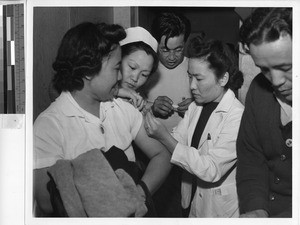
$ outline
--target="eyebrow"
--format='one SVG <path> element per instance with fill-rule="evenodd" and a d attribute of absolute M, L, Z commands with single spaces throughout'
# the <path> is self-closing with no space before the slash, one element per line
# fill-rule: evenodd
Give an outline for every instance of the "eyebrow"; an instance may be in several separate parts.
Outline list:
<path fill-rule="evenodd" d="M 135 61 L 131 59 L 129 59 L 129 62 L 131 62 L 135 64 L 135 66 L 139 66 L 137 67 L 142 69 L 141 71 L 144 72 L 149 72 L 150 74 L 151 70 L 152 69 L 149 70 L 140 68 L 142 67 Z"/>
<path fill-rule="evenodd" d="M 281 63 L 283 64 L 279 64 L 271 67 L 276 68 L 277 68 L 289 66 L 292 66 L 292 63 Z M 256 64 L 254 65 L 260 68 L 267 68 L 265 66 L 261 66 Z"/>
<path fill-rule="evenodd" d="M 179 46 L 173 49 L 171 49 L 166 46 L 162 46 L 161 48 L 169 50 L 174 50 L 182 48 L 184 48 L 184 46 L 182 45 Z"/>
<path fill-rule="evenodd" d="M 194 74 L 193 74 L 188 71 L 187 72 L 188 74 L 192 76 L 201 76 L 199 77 L 203 76 L 200 74 L 196 74 L 198 73 Z"/>
<path fill-rule="evenodd" d="M 280 64 L 273 67 L 277 68 L 282 67 L 286 67 L 289 66 L 287 67 L 292 66 L 292 63 L 282 63 L 284 64 Z"/>

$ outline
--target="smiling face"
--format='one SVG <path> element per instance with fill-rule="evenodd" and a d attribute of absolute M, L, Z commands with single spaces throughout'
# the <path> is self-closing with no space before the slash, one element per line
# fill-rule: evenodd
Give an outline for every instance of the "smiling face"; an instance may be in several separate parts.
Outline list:
<path fill-rule="evenodd" d="M 118 86 L 117 82 L 121 79 L 120 71 L 121 57 L 121 50 L 120 46 L 117 46 L 114 50 L 110 52 L 109 56 L 105 57 L 102 62 L 102 67 L 99 73 L 92 77 L 87 84 L 88 86 L 89 91 L 94 99 L 100 101 L 107 101 L 112 100 L 115 95 L 116 97 L 116 95 L 118 91 Z"/>
<path fill-rule="evenodd" d="M 160 62 L 167 68 L 169 69 L 173 69 L 175 68 L 183 61 L 184 57 L 184 36 L 182 33 L 181 35 L 169 38 L 167 42 L 167 46 L 165 45 L 165 41 L 166 37 L 164 34 L 161 39 L 158 48 L 159 58 Z"/>
<path fill-rule="evenodd" d="M 209 64 L 206 60 L 197 58 L 190 58 L 188 64 L 188 72 L 190 80 L 190 87 L 194 98 L 197 105 L 203 105 L 204 103 L 215 102 L 220 102 L 225 92 L 224 86 L 226 85 L 227 81 L 222 79 L 218 80 L 217 79 L 214 71 L 209 68 Z"/>
<path fill-rule="evenodd" d="M 279 39 L 273 42 L 264 42 L 258 45 L 250 44 L 249 49 L 252 57 L 255 63 L 261 70 L 264 75 L 271 83 L 277 95 L 282 98 L 288 102 L 292 102 L 292 40 L 290 35 L 282 35 Z"/>
<path fill-rule="evenodd" d="M 122 84 L 121 82 L 122 87 L 129 88 L 135 90 L 143 85 L 147 80 L 151 72 L 153 65 L 154 60 L 152 56 L 147 54 L 144 50 L 137 50 L 123 57 L 121 66 L 122 78 Z"/>

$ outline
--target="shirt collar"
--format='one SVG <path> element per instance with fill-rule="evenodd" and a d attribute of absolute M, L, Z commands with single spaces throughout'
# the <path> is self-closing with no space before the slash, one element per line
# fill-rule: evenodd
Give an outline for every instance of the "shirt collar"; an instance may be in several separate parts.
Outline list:
<path fill-rule="evenodd" d="M 283 101 L 275 95 L 278 102 L 281 108 L 281 116 L 282 122 L 286 121 L 288 122 L 292 121 L 292 106 L 291 106 L 285 102 Z"/>
<path fill-rule="evenodd" d="M 215 112 L 228 112 L 235 98 L 235 96 L 234 92 L 230 89 L 228 89 L 221 100 L 219 104 L 215 110 Z"/>
<path fill-rule="evenodd" d="M 62 111 L 66 116 L 71 117 L 80 117 L 85 118 L 86 121 L 90 122 L 96 118 L 99 120 L 99 118 L 93 115 L 82 108 L 78 104 L 73 97 L 70 92 L 66 91 L 61 93 L 60 98 L 63 102 L 64 107 L 61 108 Z M 115 103 L 115 99 L 112 101 L 106 102 L 102 102 L 100 105 L 100 111 L 99 109 L 100 115 L 100 120 L 104 120 L 106 116 L 106 112 L 110 109 L 114 107 Z"/>

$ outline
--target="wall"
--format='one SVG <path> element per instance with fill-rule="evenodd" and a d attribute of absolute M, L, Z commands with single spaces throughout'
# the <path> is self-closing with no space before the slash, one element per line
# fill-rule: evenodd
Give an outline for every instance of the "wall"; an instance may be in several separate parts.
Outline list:
<path fill-rule="evenodd" d="M 227 43 L 231 43 L 237 46 L 238 39 L 239 21 L 239 17 L 232 7 L 223 7 L 221 8 L 215 7 L 216 8 L 206 7 L 147 7 L 139 7 L 139 25 L 149 30 L 150 30 L 151 24 L 153 20 L 157 14 L 163 11 L 170 11 L 179 12 L 183 14 L 190 20 L 192 29 L 191 32 L 191 37 L 202 31 L 205 32 L 208 39 L 212 38 L 221 40 Z"/>

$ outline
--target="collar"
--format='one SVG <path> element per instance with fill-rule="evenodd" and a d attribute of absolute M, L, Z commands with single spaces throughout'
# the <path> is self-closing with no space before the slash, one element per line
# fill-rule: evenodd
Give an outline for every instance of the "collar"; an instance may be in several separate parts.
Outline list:
<path fill-rule="evenodd" d="M 228 89 L 219 103 L 216 109 L 215 108 L 215 112 L 228 112 L 230 109 L 235 98 L 236 98 L 234 92 L 230 89 Z"/>
<path fill-rule="evenodd" d="M 289 122 L 292 121 L 292 106 L 291 106 L 285 102 L 283 101 L 275 95 L 276 98 L 281 108 L 281 119 L 284 125 L 285 124 Z"/>
<path fill-rule="evenodd" d="M 90 122 L 96 119 L 99 120 L 99 118 L 93 115 L 85 110 L 81 107 L 79 105 L 73 97 L 70 92 L 66 91 L 67 92 L 62 92 L 58 100 L 63 102 L 61 104 L 65 107 L 61 107 L 61 109 L 62 113 L 68 117 L 78 117 L 85 118 L 86 122 Z M 105 102 L 101 102 L 99 111 L 100 113 L 100 120 L 103 122 L 106 116 L 106 112 L 110 109 L 113 108 L 116 103 L 115 102 L 115 98 L 113 101 Z"/>

